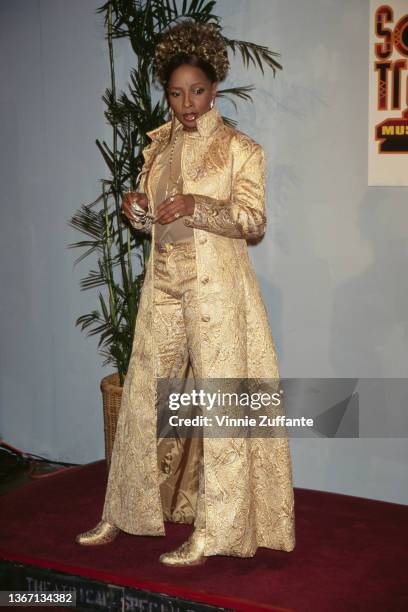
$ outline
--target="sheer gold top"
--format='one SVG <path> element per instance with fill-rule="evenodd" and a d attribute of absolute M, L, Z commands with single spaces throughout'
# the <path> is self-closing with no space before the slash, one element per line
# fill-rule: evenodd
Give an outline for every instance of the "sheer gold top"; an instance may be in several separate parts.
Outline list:
<path fill-rule="evenodd" d="M 168 146 L 158 158 L 159 176 L 154 194 L 154 210 L 156 210 L 158 205 L 164 200 L 172 195 L 183 193 L 183 184 L 181 168 L 181 156 L 184 138 L 184 129 L 178 129 L 172 136 Z M 177 241 L 177 240 L 189 238 L 193 236 L 193 228 L 185 225 L 182 216 L 167 224 L 156 223 L 155 241 L 160 243 Z"/>

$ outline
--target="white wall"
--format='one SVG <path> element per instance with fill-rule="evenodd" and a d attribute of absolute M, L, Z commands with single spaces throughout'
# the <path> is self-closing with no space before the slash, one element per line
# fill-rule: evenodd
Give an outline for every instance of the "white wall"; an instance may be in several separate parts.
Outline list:
<path fill-rule="evenodd" d="M 255 84 L 254 105 L 239 103 L 239 128 L 263 144 L 268 154 L 268 232 L 262 243 L 250 251 L 268 308 L 283 377 L 356 377 L 379 378 L 407 377 L 407 320 L 406 229 L 408 218 L 407 193 L 403 188 L 367 188 L 368 0 L 219 0 L 217 7 L 227 35 L 265 44 L 280 52 L 284 70 L 276 75 L 244 70 L 239 61 L 234 62 L 228 85 Z M 88 339 L 73 325 L 76 317 L 94 307 L 93 294 L 79 291 L 79 281 L 90 263 L 72 268 L 77 253 L 65 245 L 80 238 L 66 223 L 81 202 L 91 202 L 99 193 L 99 179 L 105 175 L 105 166 L 94 143 L 96 138 L 111 139 L 101 98 L 109 81 L 107 54 L 102 17 L 95 13 L 101 1 L 11 0 L 0 4 L 1 117 L 2 147 L 0 164 L 2 223 L 1 315 L 0 432 L 6 441 L 26 451 L 59 460 L 85 463 L 104 456 L 103 425 L 99 381 L 110 369 L 102 369 L 95 339 Z M 408 481 L 406 439 L 291 440 L 295 485 L 407 503 Z M 133 60 L 127 44 L 117 46 L 118 81 L 124 85 Z M 226 114 L 236 116 L 232 107 L 224 102 L 219 108 Z"/>

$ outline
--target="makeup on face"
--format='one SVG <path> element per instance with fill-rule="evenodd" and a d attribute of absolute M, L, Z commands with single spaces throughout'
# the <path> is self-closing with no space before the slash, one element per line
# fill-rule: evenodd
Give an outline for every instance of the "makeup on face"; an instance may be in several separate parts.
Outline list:
<path fill-rule="evenodd" d="M 174 71 L 170 79 L 167 91 L 168 100 L 173 112 L 186 130 L 193 130 L 197 129 L 196 122 L 198 117 L 206 112 L 210 109 L 211 102 L 215 96 L 216 92 L 216 83 L 211 83 L 205 74 L 200 68 L 186 64 L 183 64 Z"/>

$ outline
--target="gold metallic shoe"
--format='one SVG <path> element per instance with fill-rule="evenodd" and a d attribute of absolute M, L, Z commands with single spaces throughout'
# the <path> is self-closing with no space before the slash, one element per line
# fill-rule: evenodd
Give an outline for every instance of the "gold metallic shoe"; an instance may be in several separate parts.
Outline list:
<path fill-rule="evenodd" d="M 168 566 L 186 566 L 201 565 L 207 560 L 207 556 L 204 556 L 205 540 L 205 529 L 200 529 L 196 528 L 186 542 L 172 552 L 164 553 L 159 557 L 159 561 Z"/>
<path fill-rule="evenodd" d="M 112 525 L 105 521 L 101 520 L 95 527 L 88 531 L 78 534 L 75 539 L 76 542 L 82 545 L 89 546 L 106 544 L 114 540 L 118 534 L 121 530 L 117 527 Z"/>

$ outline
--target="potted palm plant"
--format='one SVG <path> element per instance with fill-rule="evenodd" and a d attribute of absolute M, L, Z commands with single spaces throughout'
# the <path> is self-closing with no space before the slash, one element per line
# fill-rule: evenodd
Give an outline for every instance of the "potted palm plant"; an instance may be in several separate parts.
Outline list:
<path fill-rule="evenodd" d="M 146 133 L 164 123 L 167 118 L 167 106 L 164 96 L 154 103 L 152 69 L 155 47 L 162 34 L 168 27 L 185 18 L 216 25 L 222 34 L 220 19 L 214 12 L 217 0 L 110 0 L 96 10 L 103 14 L 109 52 L 110 86 L 105 92 L 103 99 L 106 105 L 105 116 L 112 129 L 112 140 L 110 144 L 97 139 L 96 144 L 106 164 L 108 177 L 101 179 L 101 193 L 92 203 L 82 205 L 68 221 L 69 225 L 84 235 L 83 239 L 67 246 L 83 251 L 74 264 L 91 255 L 96 256 L 96 266 L 80 281 L 81 290 L 98 290 L 98 305 L 90 312 L 79 317 L 75 322 L 88 336 L 99 335 L 98 350 L 104 358 L 103 365 L 111 364 L 115 371 L 101 380 L 101 387 L 103 396 L 106 458 L 109 466 L 121 398 L 121 391 L 131 355 L 135 324 L 150 246 L 149 238 L 133 229 L 121 212 L 122 193 L 128 188 L 137 189 L 136 180 L 143 163 L 142 150 L 146 144 Z M 239 54 L 246 68 L 251 65 L 263 71 L 265 66 L 275 71 L 282 68 L 275 58 L 279 54 L 262 45 L 224 37 L 231 54 Z M 117 92 L 115 74 L 114 39 L 128 38 L 135 55 L 135 67 L 129 72 L 129 93 Z M 226 97 L 234 102 L 234 97 L 251 100 L 252 85 L 218 90 L 218 97 Z M 223 118 L 227 123 L 236 124 L 231 119 Z"/>

